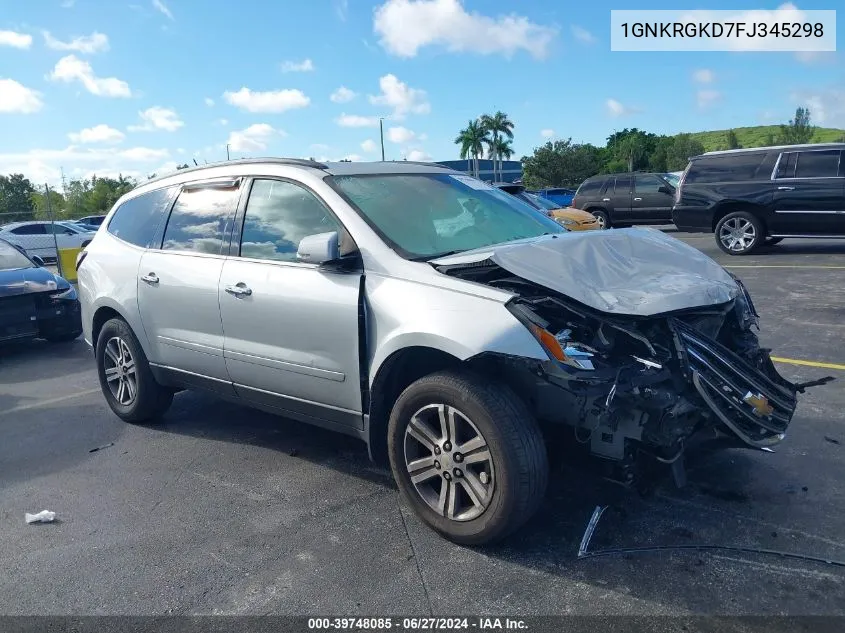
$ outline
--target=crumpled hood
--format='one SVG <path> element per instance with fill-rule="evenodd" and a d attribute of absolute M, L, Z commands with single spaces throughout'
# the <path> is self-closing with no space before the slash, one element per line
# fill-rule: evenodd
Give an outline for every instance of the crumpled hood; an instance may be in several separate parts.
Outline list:
<path fill-rule="evenodd" d="M 577 233 L 569 233 L 489 247 L 432 261 L 434 265 L 457 266 L 489 260 L 512 274 L 560 293 L 592 308 L 606 313 L 639 316 L 646 316 L 725 303 L 735 298 L 739 291 L 736 282 L 722 266 L 693 247 L 656 229 L 644 228 L 631 228 Z"/>
<path fill-rule="evenodd" d="M 57 277 L 45 268 L 35 267 L 31 268 L 19 268 L 7 270 L 0 270 L 0 298 L 40 292 L 45 292 L 59 289 L 70 285 L 66 281 Z"/>

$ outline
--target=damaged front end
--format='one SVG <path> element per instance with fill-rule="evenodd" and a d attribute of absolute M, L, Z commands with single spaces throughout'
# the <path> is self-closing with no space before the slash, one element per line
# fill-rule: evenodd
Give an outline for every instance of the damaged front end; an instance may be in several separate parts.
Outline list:
<path fill-rule="evenodd" d="M 727 438 L 727 444 L 769 450 L 783 439 L 796 408 L 798 393 L 811 384 L 795 385 L 778 374 L 766 349 L 761 348 L 754 330 L 759 319 L 747 291 L 735 277 L 733 297 L 719 304 L 650 315 L 611 314 L 592 308 L 552 289 L 513 274 L 490 260 L 469 265 L 437 266 L 442 272 L 506 290 L 515 295 L 506 307 L 531 331 L 550 357 L 546 362 L 514 357 L 497 357 L 498 370 L 529 403 L 540 421 L 573 426 L 576 440 L 588 446 L 591 454 L 614 461 L 617 479 L 631 484 L 644 457 L 671 465 L 677 484 L 684 485 L 682 454 L 692 438 L 704 436 Z"/>

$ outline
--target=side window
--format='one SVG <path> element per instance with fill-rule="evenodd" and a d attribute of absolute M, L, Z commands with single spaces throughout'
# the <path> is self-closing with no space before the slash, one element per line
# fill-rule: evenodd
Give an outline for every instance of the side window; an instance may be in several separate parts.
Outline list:
<path fill-rule="evenodd" d="M 618 176 L 616 179 L 615 195 L 626 195 L 630 193 L 632 181 L 631 176 Z"/>
<path fill-rule="evenodd" d="M 594 195 L 600 192 L 603 184 L 603 179 L 598 179 L 596 180 L 589 180 L 584 182 L 579 188 L 575 194 L 581 197 L 590 195 Z"/>
<path fill-rule="evenodd" d="M 12 233 L 19 235 L 40 235 L 46 233 L 44 226 L 41 224 L 31 224 L 29 225 L 23 225 L 11 230 Z"/>
<path fill-rule="evenodd" d="M 245 212 L 240 253 L 241 257 L 281 261 L 297 261 L 296 254 L 300 241 L 306 236 L 333 231 L 341 232 L 341 227 L 315 195 L 298 185 L 288 182 L 273 180 L 254 180 Z"/>
<path fill-rule="evenodd" d="M 827 151 L 812 151 L 796 152 L 795 178 L 814 178 L 837 177 L 839 172 L 840 150 L 829 150 Z"/>
<path fill-rule="evenodd" d="M 782 154 L 777 169 L 776 178 L 790 178 L 794 177 L 795 165 L 795 160 L 796 154 L 792 152 Z"/>
<path fill-rule="evenodd" d="M 162 250 L 170 250 L 196 252 L 210 254 L 220 254 L 236 209 L 239 190 L 238 185 L 221 187 L 211 185 L 205 186 L 200 185 L 195 187 L 183 187 L 174 205 L 167 223 L 163 238 Z"/>
<path fill-rule="evenodd" d="M 658 178 L 652 175 L 637 175 L 635 178 L 635 192 L 639 194 L 644 194 L 659 193 L 659 188 L 665 184 Z"/>
<path fill-rule="evenodd" d="M 615 186 L 616 178 L 612 176 L 607 178 L 603 185 L 601 193 L 607 196 L 613 195 Z"/>
<path fill-rule="evenodd" d="M 175 187 L 156 190 L 146 193 L 126 201 L 116 209 L 107 226 L 107 231 L 124 241 L 137 246 L 145 248 L 152 246 L 152 241 L 161 222 L 168 210 Z"/>

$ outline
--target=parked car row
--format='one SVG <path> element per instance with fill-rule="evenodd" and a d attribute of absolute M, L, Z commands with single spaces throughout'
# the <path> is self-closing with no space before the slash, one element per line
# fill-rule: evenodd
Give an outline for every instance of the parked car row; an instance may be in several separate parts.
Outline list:
<path fill-rule="evenodd" d="M 55 263 L 58 256 L 57 249 L 84 248 L 94 238 L 97 228 L 87 228 L 72 221 L 25 221 L 6 224 L 0 227 L 0 237 L 23 248 L 29 256 L 36 256 L 40 258 L 46 263 Z"/>
<path fill-rule="evenodd" d="M 683 173 L 629 173 L 600 175 L 589 178 L 578 188 L 571 206 L 591 212 L 604 228 L 673 222 L 680 231 L 714 233 L 719 248 L 730 255 L 744 255 L 755 252 L 760 246 L 776 244 L 785 238 L 845 238 L 845 143 L 829 143 L 717 151 L 693 157 Z"/>

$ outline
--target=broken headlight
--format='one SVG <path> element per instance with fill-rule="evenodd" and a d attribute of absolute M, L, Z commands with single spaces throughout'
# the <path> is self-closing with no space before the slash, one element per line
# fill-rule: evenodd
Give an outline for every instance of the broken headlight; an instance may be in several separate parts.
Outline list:
<path fill-rule="evenodd" d="M 516 303 L 512 303 L 507 305 L 512 314 L 528 328 L 549 356 L 552 359 L 569 366 L 584 370 L 591 371 L 595 369 L 592 359 L 596 351 L 588 346 L 571 339 L 572 331 L 568 328 L 555 335 L 548 330 L 549 324 L 528 309 Z"/>

